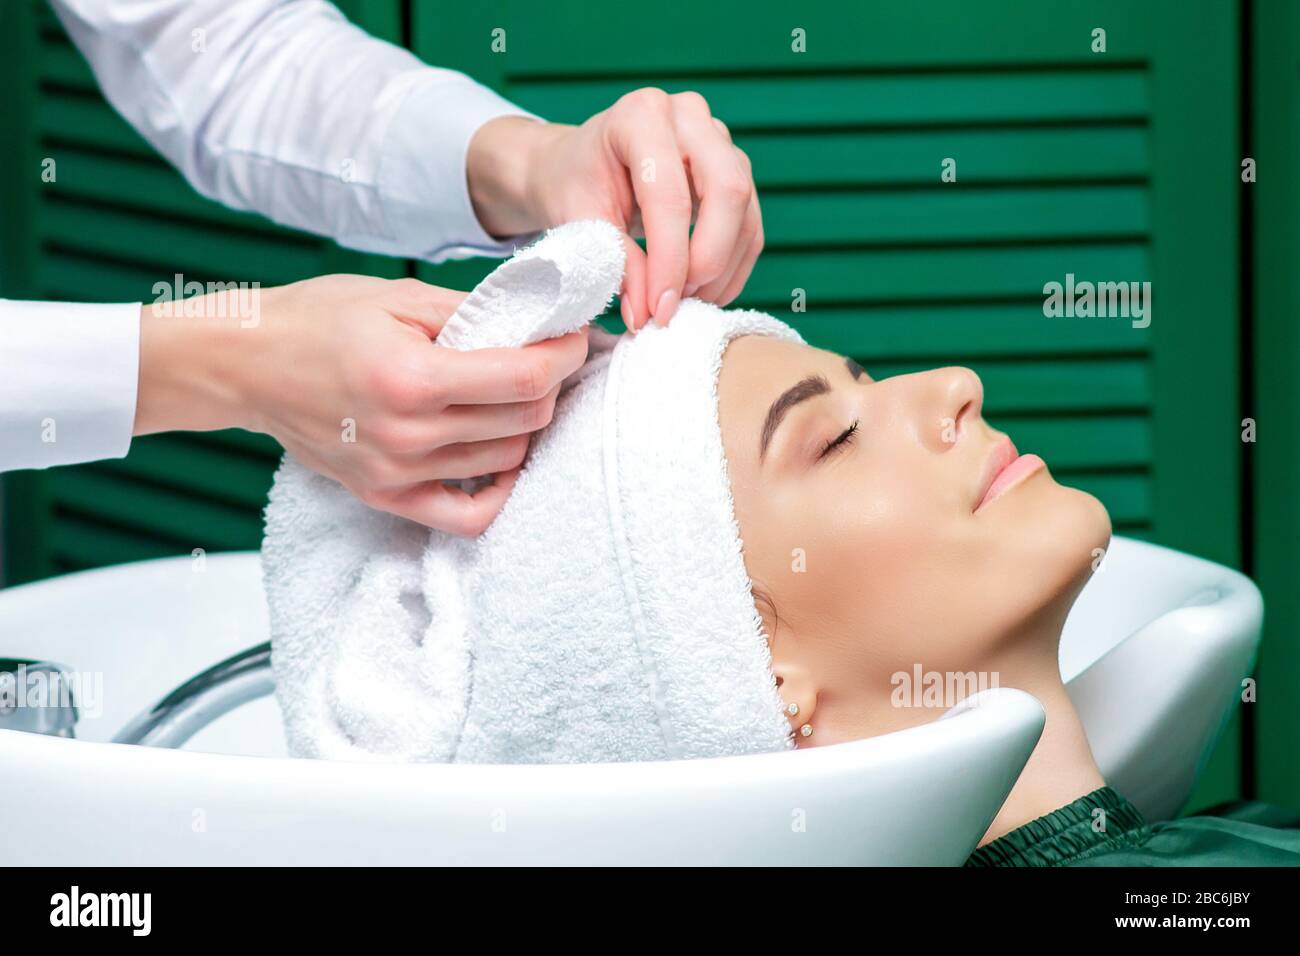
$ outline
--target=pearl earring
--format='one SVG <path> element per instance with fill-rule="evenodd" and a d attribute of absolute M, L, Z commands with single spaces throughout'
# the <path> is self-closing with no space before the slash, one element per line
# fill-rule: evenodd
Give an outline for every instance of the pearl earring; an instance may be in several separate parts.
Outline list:
<path fill-rule="evenodd" d="M 804 724 L 800 729 L 800 733 L 803 737 L 807 737 L 811 735 L 813 731 L 813 729 L 810 724 Z"/>
<path fill-rule="evenodd" d="M 797 703 L 790 703 L 786 709 L 787 713 L 791 716 L 797 716 L 799 712 L 799 708 Z"/>

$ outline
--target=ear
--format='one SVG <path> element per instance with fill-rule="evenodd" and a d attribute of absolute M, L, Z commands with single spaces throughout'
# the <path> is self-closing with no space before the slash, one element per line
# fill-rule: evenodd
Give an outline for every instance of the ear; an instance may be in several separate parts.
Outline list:
<path fill-rule="evenodd" d="M 806 741 L 812 734 L 803 732 L 805 726 L 812 727 L 811 719 L 817 705 L 818 687 L 811 675 L 803 665 L 790 658 L 786 652 L 790 646 L 788 627 L 784 628 L 783 640 L 776 640 L 781 623 L 772 600 L 765 590 L 754 583 L 752 592 L 771 653 L 771 669 L 778 686 L 778 691 L 787 719 L 790 723 L 797 743 Z"/>
<path fill-rule="evenodd" d="M 804 743 L 812 735 L 804 727 L 815 727 L 813 720 L 817 705 L 818 689 L 815 681 L 802 665 L 773 657 L 772 671 L 777 682 L 779 695 L 783 704 L 783 709 L 795 735 L 796 743 Z"/>

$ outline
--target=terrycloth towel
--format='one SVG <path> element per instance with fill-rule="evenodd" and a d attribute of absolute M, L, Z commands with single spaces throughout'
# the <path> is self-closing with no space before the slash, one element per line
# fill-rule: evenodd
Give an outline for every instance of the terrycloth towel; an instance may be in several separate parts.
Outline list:
<path fill-rule="evenodd" d="M 270 494 L 263 554 L 277 691 L 292 754 L 341 759 L 482 762 L 568 762 L 701 757 L 788 749 L 794 745 L 770 668 L 770 656 L 743 563 L 717 415 L 716 378 L 727 341 L 740 334 L 764 334 L 799 340 L 791 329 L 769 316 L 686 300 L 669 329 L 648 328 L 632 337 L 592 333 L 592 355 L 561 391 L 552 423 L 534 438 L 529 457 L 501 514 L 477 540 L 458 539 L 367 508 L 338 485 L 285 458 Z M 619 233 L 606 223 L 586 222 L 559 227 L 497 269 L 468 298 L 438 337 L 438 345 L 462 349 L 525 344 L 579 328 L 601 313 L 620 284 L 624 257 Z"/>

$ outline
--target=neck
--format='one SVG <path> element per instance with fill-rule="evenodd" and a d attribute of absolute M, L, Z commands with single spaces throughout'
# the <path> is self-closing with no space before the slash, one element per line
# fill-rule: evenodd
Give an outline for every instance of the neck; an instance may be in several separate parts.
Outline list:
<path fill-rule="evenodd" d="M 1097 766 L 1080 719 L 1066 691 L 1059 669 L 1059 645 L 1068 603 L 1063 610 L 1047 611 L 1016 633 L 1007 635 L 971 669 L 998 677 L 998 686 L 1020 689 L 1034 696 L 1046 710 L 1044 732 L 1011 792 L 978 845 L 984 845 L 1037 818 L 1052 813 L 1106 784 Z M 849 694 L 840 699 L 819 695 L 815 719 L 818 729 L 813 746 L 870 737 L 934 720 L 941 711 L 896 707 L 883 695 L 867 708 L 861 695 Z"/>
<path fill-rule="evenodd" d="M 1042 736 L 1010 794 L 980 842 L 981 846 L 1039 817 L 1052 812 L 1106 784 L 1094 759 L 1081 721 L 1067 693 L 1059 672 L 1058 651 L 1059 640 L 1045 641 L 1041 639 L 1020 642 L 1006 650 L 994 664 L 1002 686 L 1019 688 L 1037 698 L 1046 710 L 1046 721 Z"/>

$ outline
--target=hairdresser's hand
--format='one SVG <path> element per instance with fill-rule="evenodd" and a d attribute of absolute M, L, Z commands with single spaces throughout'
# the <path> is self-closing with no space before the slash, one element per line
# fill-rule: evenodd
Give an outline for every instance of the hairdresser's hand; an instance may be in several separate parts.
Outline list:
<path fill-rule="evenodd" d="M 628 94 L 580 126 L 553 125 L 518 117 L 502 117 L 484 125 L 470 143 L 467 172 L 471 196 L 480 219 L 487 231 L 500 236 L 526 233 L 578 218 L 605 218 L 625 230 L 628 259 L 621 299 L 622 316 L 629 329 L 641 328 L 652 315 L 661 325 L 669 322 L 681 298 L 692 295 L 726 305 L 740 293 L 764 244 L 761 216 L 749 160 L 698 93 L 669 94 L 649 87 Z M 631 237 L 644 232 L 647 250 L 644 254 Z"/>
<path fill-rule="evenodd" d="M 140 374 L 135 435 L 164 430 L 205 430 L 234 427 L 271 434 L 303 464 L 343 484 L 368 505 L 456 534 L 478 535 L 492 522 L 508 496 L 528 447 L 529 434 L 550 422 L 561 380 L 581 365 L 588 351 L 585 331 L 523 348 L 456 352 L 430 344 L 465 295 L 410 279 L 392 280 L 336 274 L 255 292 L 219 293 L 142 309 Z M 476 477 L 496 473 L 496 482 L 471 496 L 438 480 Z"/>

